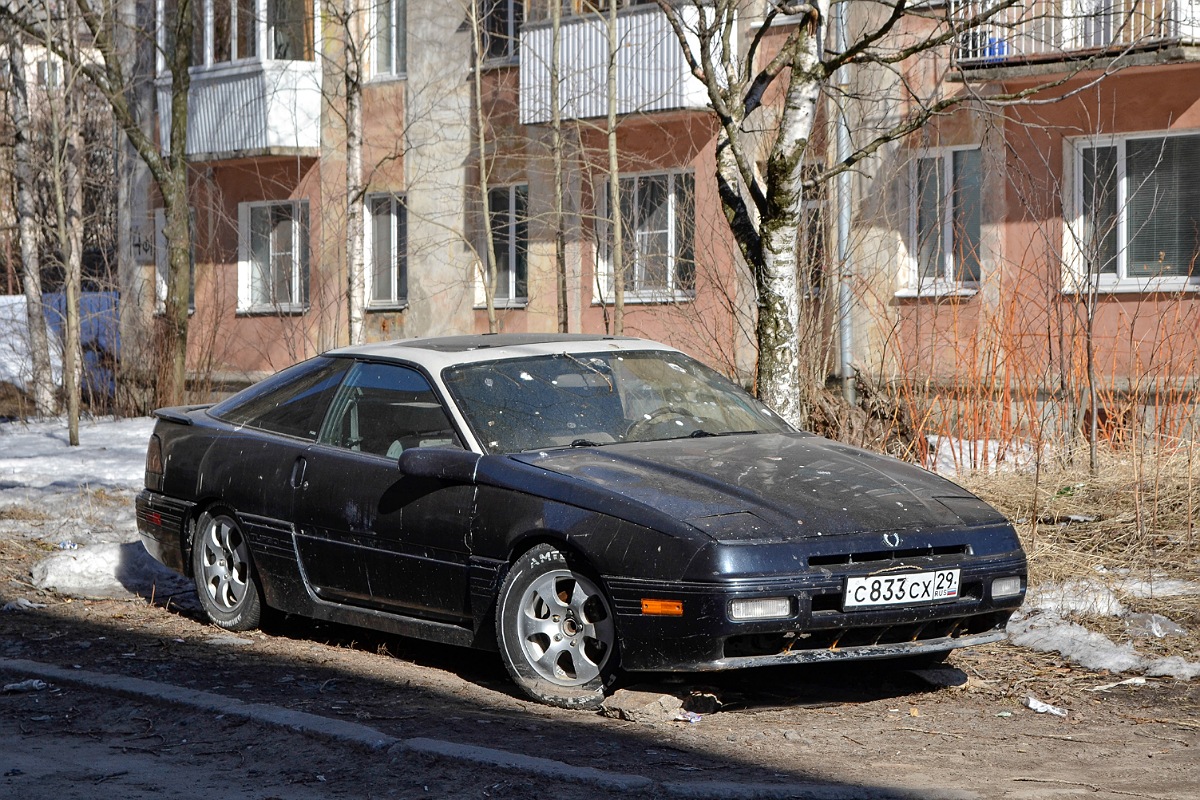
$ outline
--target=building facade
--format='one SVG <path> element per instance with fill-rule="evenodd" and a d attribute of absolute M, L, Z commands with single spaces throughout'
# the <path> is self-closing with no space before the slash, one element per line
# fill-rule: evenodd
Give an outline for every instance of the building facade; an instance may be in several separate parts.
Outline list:
<path fill-rule="evenodd" d="M 585 3 L 564 2 L 555 67 L 553 28 L 546 2 L 484 0 L 480 5 L 368 1 L 349 22 L 311 0 L 203 0 L 193 69 L 188 156 L 193 160 L 195 312 L 190 333 L 193 373 L 214 377 L 215 384 L 260 377 L 265 372 L 348 341 L 346 231 L 351 201 L 363 214 L 365 337 L 371 340 L 497 329 L 610 333 L 615 322 L 608 146 L 608 16 Z M 1189 168 L 1200 157 L 1200 22 L 1196 1 L 1147 4 L 1036 3 L 954 35 L 955 25 L 980 13 L 977 0 L 925 4 L 892 33 L 899 48 L 913 37 L 951 31 L 941 46 L 905 61 L 896 70 L 863 67 L 850 72 L 848 88 L 828 92 L 821 124 L 832 124 L 839 108 L 859 146 L 935 99 L 960 99 L 917 131 L 871 152 L 852 172 L 848 261 L 853 363 L 871 381 L 933 394 L 936 417 L 972 436 L 1045 424 L 1047 399 L 1097 390 L 1106 421 L 1146 414 L 1147 405 L 1190 396 L 1197 374 L 1200 202 Z M 735 377 L 753 375 L 754 284 L 737 254 L 714 184 L 716 125 L 665 17 L 655 3 L 629 1 L 615 14 L 619 213 L 624 227 L 624 332 L 670 341 Z M 798 233 L 809 279 L 800 282 L 811 329 L 805 335 L 820 365 L 837 365 L 830 279 L 836 276 L 831 184 L 804 196 L 805 224 Z M 362 53 L 362 196 L 348 200 L 347 52 Z M 557 73 L 563 157 L 564 283 L 560 291 L 549 90 Z M 740 21 L 740 42 L 758 35 L 767 4 L 747 3 Z M 134 239 L 155 241 L 153 199 L 134 213 Z M 137 251 L 142 275 L 152 276 L 163 243 Z M 835 155 L 817 136 L 806 158 L 819 170 Z M 852 33 L 870 31 L 879 9 L 852 12 Z M 157 64 L 158 102 L 164 108 L 169 88 L 162 61 Z M 987 396 L 966 418 L 957 404 L 964 395 Z M 1055 425 L 1079 424 L 1078 402 Z M 1173 423 L 1154 406 L 1151 416 L 1165 432 Z M 492 231 L 490 247 L 482 223 L 485 197 Z M 485 264 L 495 263 L 495 285 L 487 292 Z"/>

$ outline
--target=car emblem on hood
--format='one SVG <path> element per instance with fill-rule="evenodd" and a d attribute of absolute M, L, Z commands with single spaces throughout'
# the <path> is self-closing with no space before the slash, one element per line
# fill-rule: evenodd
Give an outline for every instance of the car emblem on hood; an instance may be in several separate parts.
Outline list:
<path fill-rule="evenodd" d="M 898 533 L 885 533 L 882 538 L 884 545 L 890 548 L 898 548 L 900 545 L 902 540 Z"/>

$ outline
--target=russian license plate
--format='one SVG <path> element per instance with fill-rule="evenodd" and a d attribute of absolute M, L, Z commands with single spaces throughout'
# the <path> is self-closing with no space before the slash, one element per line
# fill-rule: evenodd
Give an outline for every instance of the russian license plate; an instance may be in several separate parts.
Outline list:
<path fill-rule="evenodd" d="M 848 578 L 844 595 L 843 610 L 865 607 L 920 604 L 958 597 L 960 569 L 946 569 L 935 571 Z"/>

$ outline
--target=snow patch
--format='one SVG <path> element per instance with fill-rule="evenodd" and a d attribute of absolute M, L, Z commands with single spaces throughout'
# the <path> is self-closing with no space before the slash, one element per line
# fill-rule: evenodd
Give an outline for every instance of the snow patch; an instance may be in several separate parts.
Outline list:
<path fill-rule="evenodd" d="M 138 541 L 121 543 L 103 543 L 53 555 L 36 564 L 31 571 L 34 584 L 39 588 L 69 595 L 87 597 L 122 598 L 138 595 L 146 597 L 155 596 L 160 598 L 191 591 L 191 582 L 156 562 Z"/>
<path fill-rule="evenodd" d="M 13 385 L 24 391 L 31 381 L 32 375 L 32 362 L 29 343 L 29 328 L 26 313 L 26 300 L 24 295 L 0 295 L 0 382 L 5 382 Z M 59 382 L 61 378 L 61 358 L 56 346 L 51 346 L 50 351 L 54 381 Z"/>

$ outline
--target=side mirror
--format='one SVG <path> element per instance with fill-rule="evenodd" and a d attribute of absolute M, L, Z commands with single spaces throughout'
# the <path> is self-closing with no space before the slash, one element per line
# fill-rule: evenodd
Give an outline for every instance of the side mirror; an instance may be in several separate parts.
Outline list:
<path fill-rule="evenodd" d="M 456 448 L 420 447 L 403 451 L 398 460 L 398 465 L 403 475 L 469 484 L 475 481 L 476 467 L 482 455 L 470 451 Z"/>

